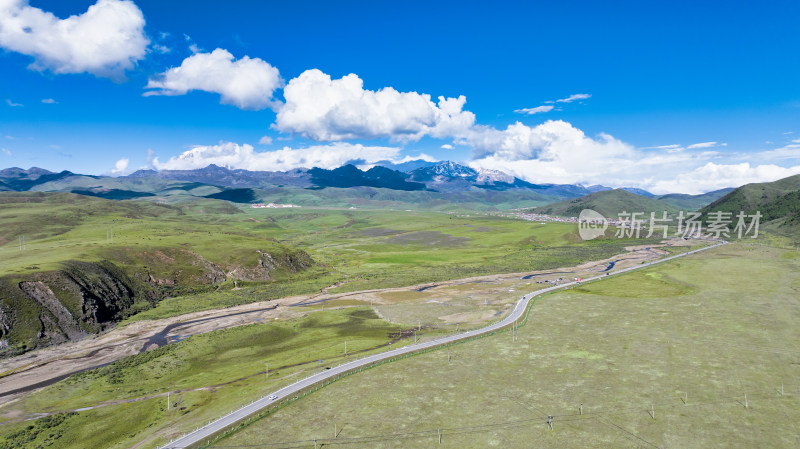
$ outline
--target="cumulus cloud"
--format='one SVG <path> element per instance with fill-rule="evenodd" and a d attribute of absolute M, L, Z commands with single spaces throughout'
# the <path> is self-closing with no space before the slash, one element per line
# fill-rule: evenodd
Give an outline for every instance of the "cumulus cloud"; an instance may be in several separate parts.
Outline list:
<path fill-rule="evenodd" d="M 449 144 L 445 144 L 441 145 L 441 148 L 444 149 L 450 150 L 454 149 L 454 146 Z"/>
<path fill-rule="evenodd" d="M 539 113 L 545 113 L 551 111 L 555 107 L 551 105 L 545 105 L 532 108 L 528 108 L 518 109 L 513 112 L 531 115 Z"/>
<path fill-rule="evenodd" d="M 129 165 L 130 160 L 127 158 L 122 158 L 115 163 L 115 167 L 109 172 L 112 174 L 123 174 L 127 169 Z"/>
<path fill-rule="evenodd" d="M 466 101 L 464 96 L 453 98 L 438 97 L 438 103 L 433 102 L 430 95 L 413 92 L 399 92 L 389 86 L 376 91 L 364 90 L 362 80 L 354 73 L 335 80 L 319 70 L 312 69 L 289 81 L 284 90 L 285 104 L 278 109 L 274 128 L 282 132 L 291 132 L 316 141 L 335 141 L 349 139 L 389 138 L 400 142 L 415 141 L 426 135 L 439 138 L 459 135 L 474 124 L 476 115 L 462 109 Z"/>
<path fill-rule="evenodd" d="M 55 100 L 51 98 L 45 98 L 47 99 L 43 99 L 40 101 L 44 104 L 55 104 L 59 103 Z"/>
<path fill-rule="evenodd" d="M 265 136 L 267 135 L 263 136 L 259 139 L 259 144 L 265 145 L 269 145 L 272 143 L 273 139 L 269 136 Z"/>
<path fill-rule="evenodd" d="M 4 155 L 8 156 L 12 156 L 12 152 L 9 150 L 5 148 L 0 149 L 0 150 Z"/>
<path fill-rule="evenodd" d="M 532 182 L 579 183 L 595 184 L 601 181 L 610 182 L 604 176 L 610 170 L 616 173 L 619 162 L 633 159 L 636 155 L 633 147 L 606 134 L 602 134 L 596 139 L 589 138 L 579 129 L 566 122 L 550 120 L 533 128 L 518 122 L 508 126 L 504 131 L 489 127 L 475 127 L 463 142 L 473 147 L 474 160 L 469 164 L 476 168 L 501 170 Z"/>
<path fill-rule="evenodd" d="M 591 95 L 589 94 L 573 94 L 566 98 L 556 100 L 556 102 L 561 103 L 570 103 L 574 101 L 587 99 L 591 97 Z"/>
<path fill-rule="evenodd" d="M 733 163 L 734 157 L 719 152 L 706 150 L 713 145 L 690 146 L 686 147 L 677 144 L 646 148 L 636 148 L 607 134 L 601 134 L 593 138 L 585 135 L 581 130 L 564 121 L 549 121 L 534 127 L 529 127 L 518 122 L 503 130 L 477 125 L 462 143 L 473 146 L 474 160 L 468 164 L 474 168 L 500 170 L 533 183 L 600 184 L 612 187 L 640 187 L 657 194 L 672 193 L 685 193 L 696 194 L 727 187 L 735 187 L 746 183 L 772 181 L 799 173 L 800 166 L 784 167 L 774 164 Z M 779 149 L 752 155 L 753 159 L 764 161 L 770 157 L 774 159 L 800 159 L 800 145 L 791 144 Z"/>
<path fill-rule="evenodd" d="M 6 99 L 5 101 L 8 106 L 11 107 L 20 107 L 24 106 L 23 104 L 14 102 L 10 99 Z"/>
<path fill-rule="evenodd" d="M 145 93 L 144 96 L 157 95 L 183 95 L 192 90 L 199 90 L 221 94 L 221 103 L 233 105 L 246 110 L 259 110 L 269 107 L 274 107 L 278 104 L 273 98 L 274 91 L 282 86 L 283 82 L 277 69 L 261 59 L 245 57 L 234 61 L 234 56 L 226 50 L 218 48 L 210 53 L 197 53 L 185 59 L 179 67 L 174 67 L 150 80 L 145 89 L 154 89 Z"/>
<path fill-rule="evenodd" d="M 144 58 L 149 41 L 143 30 L 145 22 L 142 12 L 131 0 L 99 0 L 82 14 L 60 19 L 51 13 L 28 5 L 27 0 L 0 0 L 0 47 L 35 58 L 28 68 L 39 71 L 49 70 L 56 74 L 89 73 L 103 77 L 119 78 L 138 61 Z"/>
<path fill-rule="evenodd" d="M 739 164 L 718 164 L 710 162 L 685 173 L 678 173 L 673 177 L 656 181 L 652 185 L 653 192 L 682 192 L 696 194 L 728 187 L 737 187 L 745 184 L 757 182 L 770 182 L 793 175 L 800 174 L 800 165 L 789 167 L 783 167 L 772 164 L 758 165 L 754 166 L 747 162 Z"/>
<path fill-rule="evenodd" d="M 246 144 L 241 145 L 233 142 L 221 142 L 217 145 L 205 146 L 196 146 L 162 163 L 157 158 L 153 158 L 153 166 L 159 170 L 168 169 L 184 170 L 202 168 L 210 164 L 234 168 L 265 171 L 284 171 L 296 168 L 311 168 L 316 167 L 330 169 L 335 168 L 352 161 L 358 161 L 364 165 L 386 160 L 399 163 L 425 156 L 420 156 L 410 159 L 398 159 L 401 148 L 376 146 L 367 146 L 340 142 L 297 149 L 286 147 L 280 150 L 256 152 L 253 146 Z"/>
<path fill-rule="evenodd" d="M 605 157 L 626 157 L 631 155 L 632 147 L 606 134 L 601 134 L 598 140 L 589 139 L 584 133 L 567 122 L 559 120 L 549 120 L 538 126 L 530 127 L 519 122 L 509 125 L 504 131 L 485 126 L 476 126 L 466 136 L 464 141 L 473 147 L 473 156 L 478 159 L 491 156 L 513 161 L 534 158 L 545 161 L 551 161 L 563 157 L 568 153 L 578 157 L 584 154 Z"/>

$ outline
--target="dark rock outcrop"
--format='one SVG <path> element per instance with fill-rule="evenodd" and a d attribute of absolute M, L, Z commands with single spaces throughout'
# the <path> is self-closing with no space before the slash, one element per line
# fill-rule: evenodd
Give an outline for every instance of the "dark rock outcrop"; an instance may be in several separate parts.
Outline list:
<path fill-rule="evenodd" d="M 274 255 L 257 249 L 258 261 L 255 267 L 236 267 L 227 274 L 232 278 L 247 281 L 269 281 L 274 279 L 275 273 L 282 272 L 287 272 L 294 273 L 305 270 L 312 266 L 314 261 L 307 253 L 300 251 L 278 255 Z"/>
<path fill-rule="evenodd" d="M 58 299 L 50 288 L 41 281 L 28 281 L 19 283 L 19 288 L 29 297 L 41 304 L 44 309 L 49 312 L 56 318 L 57 322 L 52 327 L 56 327 L 65 335 L 67 339 L 74 340 L 84 337 L 86 333 L 79 325 L 80 319 L 73 316 L 70 312 Z M 44 318 L 40 314 L 40 320 L 46 319 L 50 321 L 50 317 Z"/>

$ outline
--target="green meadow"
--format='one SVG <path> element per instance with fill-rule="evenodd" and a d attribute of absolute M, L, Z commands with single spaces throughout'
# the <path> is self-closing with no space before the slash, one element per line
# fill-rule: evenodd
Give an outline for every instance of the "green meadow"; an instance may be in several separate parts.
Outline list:
<path fill-rule="evenodd" d="M 380 319 L 371 308 L 362 307 L 320 311 L 296 320 L 252 324 L 194 336 L 179 342 L 126 358 L 105 367 L 80 373 L 0 408 L 4 422 L 0 426 L 0 448 L 39 447 L 50 446 L 62 448 L 127 447 L 144 443 L 146 447 L 155 447 L 182 432 L 200 425 L 250 401 L 320 370 L 369 353 L 386 350 L 385 346 L 408 344 L 408 336 L 399 340 L 400 327 Z M 8 422 L 11 416 L 28 417 L 36 413 L 53 415 L 37 420 Z M 348 355 L 343 354 L 346 340 Z"/>
<path fill-rule="evenodd" d="M 150 304 L 137 304 L 135 319 L 157 318 L 298 294 L 313 293 L 329 286 L 332 293 L 401 286 L 481 275 L 553 268 L 606 258 L 624 251 L 624 246 L 647 241 L 610 238 L 582 243 L 574 224 L 560 223 L 542 224 L 477 213 L 449 213 L 381 210 L 263 209 L 238 208 L 219 200 L 202 200 L 171 205 L 129 201 L 112 201 L 67 194 L 2 194 L 3 207 L 0 211 L 0 272 L 20 279 L 39 272 L 62 269 L 64 261 L 111 261 L 132 275 L 142 277 L 144 272 L 158 279 L 173 279 L 176 285 L 164 289 L 168 298 L 149 311 Z M 263 281 L 228 281 L 214 286 L 209 278 L 209 262 L 223 273 L 258 265 L 259 251 L 286 258 L 302 250 L 315 262 L 308 270 L 294 271 L 281 267 Z M 19 238 L 25 236 L 25 249 L 19 249 Z"/>
<path fill-rule="evenodd" d="M 794 447 L 800 443 L 797 424 L 800 420 L 800 366 L 796 363 L 800 347 L 799 257 L 796 251 L 737 243 L 682 259 L 542 297 L 532 307 L 526 323 L 519 328 L 517 342 L 506 332 L 390 363 L 340 380 L 217 441 L 218 448 L 267 443 L 276 448 L 324 446 L 386 448 L 448 447 L 459 448 L 511 447 Z M 553 430 L 547 427 L 548 416 L 553 416 Z"/>
<path fill-rule="evenodd" d="M 175 285 L 161 286 L 166 297 L 155 304 L 137 303 L 122 325 L 138 320 L 154 319 L 294 295 L 315 293 L 325 289 L 330 293 L 402 286 L 482 275 L 566 267 L 623 253 L 626 246 L 657 242 L 653 240 L 603 239 L 581 242 L 575 224 L 530 222 L 475 212 L 456 213 L 379 210 L 325 209 L 242 209 L 218 200 L 202 200 L 171 205 L 77 197 L 69 194 L 14 194 L 1 196 L 0 268 L 7 279 L 20 279 L 46 271 L 63 269 L 65 261 L 112 262 L 136 277 L 145 271 L 157 279 L 175 279 Z M 0 408 L 5 423 L 0 426 L 0 447 L 153 447 L 299 378 L 342 361 L 344 340 L 352 357 L 359 351 L 382 351 L 387 344 L 407 344 L 410 334 L 397 341 L 400 325 L 379 319 L 371 307 L 318 311 L 313 314 L 286 321 L 250 325 L 199 335 L 74 376 Z M 280 258 L 307 254 L 315 263 L 302 271 L 280 266 L 264 280 L 211 282 L 209 263 L 222 273 L 258 264 L 258 250 Z M 651 289 L 656 293 L 671 281 L 657 276 Z M 20 251 L 18 238 L 24 234 L 26 246 Z M 270 363 L 270 376 L 265 377 L 265 363 Z M 32 416 L 42 416 L 37 420 L 21 421 Z"/>

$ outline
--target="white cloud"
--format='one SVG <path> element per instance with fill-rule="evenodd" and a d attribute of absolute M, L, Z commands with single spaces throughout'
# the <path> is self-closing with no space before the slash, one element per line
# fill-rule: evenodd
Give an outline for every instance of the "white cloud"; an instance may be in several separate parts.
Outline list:
<path fill-rule="evenodd" d="M 204 51 L 204 50 L 194 43 L 193 39 L 188 35 L 184 33 L 184 37 L 186 41 L 189 45 L 189 48 L 192 53 L 192 54 L 196 54 Z"/>
<path fill-rule="evenodd" d="M 205 146 L 196 146 L 161 164 L 157 157 L 153 159 L 153 166 L 160 170 L 169 169 L 181 170 L 202 168 L 210 164 L 241 169 L 268 171 L 282 171 L 298 168 L 309 168 L 316 167 L 330 169 L 338 167 L 351 161 L 359 161 L 365 164 L 386 160 L 397 162 L 430 157 L 423 155 L 412 158 L 398 159 L 400 148 L 390 147 L 356 145 L 342 142 L 297 149 L 286 147 L 280 150 L 256 152 L 253 146 L 247 144 L 241 145 L 231 142 L 221 142 L 217 145 Z"/>
<path fill-rule="evenodd" d="M 686 150 L 687 149 L 679 145 L 676 145 L 672 144 L 674 145 L 667 145 L 656 147 L 653 148 L 658 149 L 659 149 L 667 151 L 669 153 L 674 153 L 681 152 Z"/>
<path fill-rule="evenodd" d="M 597 140 L 588 137 L 580 130 L 566 122 L 551 120 L 535 127 L 530 127 L 518 122 L 502 130 L 483 126 L 475 127 L 470 135 L 466 137 L 464 143 L 472 146 L 475 159 L 471 164 L 475 167 L 500 170 L 530 181 L 562 183 L 599 183 L 601 175 L 621 161 L 632 159 L 635 155 L 634 147 L 602 133 Z"/>
<path fill-rule="evenodd" d="M 127 158 L 122 158 L 115 163 L 115 167 L 109 172 L 112 174 L 123 174 L 127 169 L 129 165 L 130 160 Z"/>
<path fill-rule="evenodd" d="M 430 95 L 413 92 L 400 92 L 390 87 L 374 91 L 364 89 L 362 80 L 354 73 L 333 81 L 330 76 L 316 69 L 312 69 L 291 80 L 284 90 L 285 104 L 278 109 L 274 128 L 282 132 L 291 132 L 316 141 L 334 141 L 348 139 L 390 138 L 395 141 L 415 141 L 426 135 L 438 138 L 460 135 L 475 123 L 475 114 L 464 110 L 465 97 L 451 98 L 438 97 L 438 103 L 432 102 Z"/>
<path fill-rule="evenodd" d="M 671 144 L 667 145 L 663 145 L 651 147 L 646 147 L 642 149 L 662 149 L 666 150 L 677 149 L 683 149 L 682 145 L 676 144 Z"/>
<path fill-rule="evenodd" d="M 171 52 L 170 48 L 164 45 L 160 44 L 154 44 L 152 47 L 154 51 L 155 51 L 161 54 L 167 54 Z"/>
<path fill-rule="evenodd" d="M 718 146 L 725 146 L 728 144 L 724 143 L 720 143 L 713 141 L 709 142 L 703 142 L 690 145 L 686 148 L 691 149 L 708 148 Z"/>
<path fill-rule="evenodd" d="M 12 156 L 12 152 L 9 150 L 5 148 L 1 148 L 0 151 L 7 156 Z"/>
<path fill-rule="evenodd" d="M 800 165 L 791 167 L 783 167 L 771 164 L 753 166 L 749 163 L 733 164 L 717 164 L 709 162 L 704 165 L 696 168 L 686 173 L 679 173 L 673 178 L 665 179 L 657 181 L 652 184 L 653 192 L 682 192 L 696 194 L 728 187 L 737 187 L 745 184 L 757 182 L 770 182 L 793 175 L 800 174 Z"/>
<path fill-rule="evenodd" d="M 138 61 L 144 58 L 149 41 L 143 30 L 145 22 L 142 12 L 131 0 L 99 0 L 81 15 L 74 15 L 62 20 L 51 13 L 28 5 L 26 0 L 0 0 L 0 47 L 35 58 L 28 68 L 39 71 L 49 70 L 57 74 L 80 73 L 85 72 L 104 77 L 119 78 Z"/>
<path fill-rule="evenodd" d="M 454 146 L 449 144 L 445 144 L 441 145 L 441 148 L 444 149 L 450 150 L 454 149 Z"/>
<path fill-rule="evenodd" d="M 592 96 L 589 94 L 575 94 L 565 98 L 556 100 L 552 100 L 544 101 L 545 105 L 529 108 L 518 109 L 514 111 L 516 113 L 532 115 L 542 113 L 546 113 L 552 111 L 555 107 L 554 105 L 557 103 L 570 103 L 579 100 L 587 99 Z M 560 111 L 562 109 L 556 109 Z"/>
<path fill-rule="evenodd" d="M 561 103 L 570 103 L 577 100 L 582 100 L 587 99 L 591 97 L 591 94 L 573 94 L 566 98 L 556 100 L 556 102 Z"/>
<path fill-rule="evenodd" d="M 23 107 L 24 105 L 22 104 L 13 102 L 11 99 L 6 99 L 5 101 L 8 106 L 11 107 Z"/>
<path fill-rule="evenodd" d="M 269 136 L 267 136 L 265 135 L 260 138 L 258 143 L 264 145 L 269 145 L 272 143 L 273 139 Z"/>
<path fill-rule="evenodd" d="M 640 149 L 645 150 L 652 150 L 650 149 L 664 150 L 670 153 L 682 152 L 682 151 L 708 148 L 717 147 L 717 146 L 722 147 L 727 146 L 727 143 L 709 142 L 700 142 L 702 143 L 691 144 L 687 146 L 676 144 L 663 145 L 650 147 L 644 147 Z"/>
<path fill-rule="evenodd" d="M 235 61 L 232 54 L 226 50 L 219 48 L 210 53 L 198 53 L 184 59 L 180 67 L 172 68 L 149 81 L 145 89 L 156 89 L 147 92 L 143 95 L 183 95 L 192 90 L 199 90 L 221 94 L 221 103 L 234 105 L 244 110 L 258 110 L 270 107 L 274 107 L 278 104 L 273 98 L 274 91 L 282 86 L 283 82 L 277 69 L 261 59 L 245 57 Z"/>
<path fill-rule="evenodd" d="M 545 105 L 532 108 L 528 108 L 518 109 L 513 112 L 531 115 L 539 113 L 545 113 L 550 111 L 554 109 L 554 106 L 548 105 Z"/>
<path fill-rule="evenodd" d="M 573 152 L 585 152 L 595 156 L 615 157 L 632 155 L 632 147 L 605 134 L 601 134 L 599 140 L 594 140 L 585 136 L 583 132 L 567 122 L 559 120 L 549 120 L 535 127 L 530 127 L 518 122 L 508 126 L 505 130 L 498 130 L 494 128 L 483 126 L 475 126 L 464 140 L 473 147 L 473 153 L 476 158 L 481 158 L 487 156 L 494 156 L 512 161 L 533 158 L 548 161 L 563 157 L 566 150 Z"/>
<path fill-rule="evenodd" d="M 474 160 L 468 164 L 474 168 L 499 170 L 534 183 L 581 184 L 587 185 L 600 184 L 612 187 L 639 187 L 658 193 L 684 192 L 693 193 L 697 189 L 694 184 L 676 185 L 659 184 L 659 180 L 672 179 L 685 172 L 720 156 L 715 152 L 675 151 L 680 145 L 665 145 L 655 151 L 644 151 L 606 134 L 591 138 L 567 122 L 550 120 L 532 128 L 518 122 L 502 130 L 484 126 L 477 126 L 460 143 L 472 145 Z"/>
<path fill-rule="evenodd" d="M 40 101 L 44 104 L 57 104 L 59 103 L 55 100 L 51 98 L 45 98 L 47 99 L 43 99 Z"/>
<path fill-rule="evenodd" d="M 533 183 L 600 184 L 612 187 L 640 187 L 657 194 L 672 193 L 685 193 L 696 194 L 727 187 L 736 187 L 747 183 L 772 181 L 800 173 L 800 165 L 785 167 L 773 164 L 754 165 L 749 162 L 737 163 L 735 156 L 705 149 L 713 145 L 702 145 L 691 148 L 675 144 L 639 149 L 603 133 L 592 139 L 565 121 L 548 121 L 533 128 L 517 122 L 503 130 L 482 126 L 474 127 L 471 134 L 463 139 L 463 143 L 473 145 L 475 159 L 469 165 L 475 168 L 500 170 Z M 766 152 L 748 154 L 749 159 L 762 161 L 773 159 L 800 159 L 800 144 L 790 144 L 785 147 Z"/>
<path fill-rule="evenodd" d="M 796 139 L 791 143 L 780 148 L 759 152 L 752 155 L 753 159 L 761 161 L 793 160 L 792 159 L 800 160 L 800 139 Z"/>

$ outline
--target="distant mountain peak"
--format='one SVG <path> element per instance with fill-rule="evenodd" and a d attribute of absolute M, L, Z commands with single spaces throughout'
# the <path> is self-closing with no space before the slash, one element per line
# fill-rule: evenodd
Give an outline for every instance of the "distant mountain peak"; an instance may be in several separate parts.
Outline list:
<path fill-rule="evenodd" d="M 438 175 L 441 175 L 453 177 L 460 177 L 477 176 L 477 171 L 469 167 L 450 161 L 443 161 L 429 167 L 430 171 Z"/>
<path fill-rule="evenodd" d="M 48 170 L 37 167 L 32 167 L 26 170 L 18 167 L 12 167 L 6 169 L 0 170 L 0 177 L 11 177 L 22 178 L 35 179 L 41 176 L 55 173 Z"/>
<path fill-rule="evenodd" d="M 645 190 L 640 188 L 630 187 L 622 187 L 621 190 L 624 190 L 638 195 L 652 198 L 656 196 L 648 191 Z"/>
<path fill-rule="evenodd" d="M 488 183 L 501 182 L 510 184 L 514 183 L 516 179 L 515 177 L 504 172 L 498 170 L 486 169 L 477 169 L 477 181 L 480 183 Z"/>

